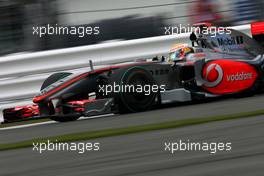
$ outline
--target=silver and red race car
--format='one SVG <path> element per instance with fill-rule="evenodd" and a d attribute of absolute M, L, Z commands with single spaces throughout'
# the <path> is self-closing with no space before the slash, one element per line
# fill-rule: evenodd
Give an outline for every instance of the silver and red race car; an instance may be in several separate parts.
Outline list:
<path fill-rule="evenodd" d="M 264 90 L 264 50 L 263 46 L 264 26 L 263 22 L 251 24 L 253 38 L 234 30 L 224 31 L 214 35 L 208 34 L 196 33 L 197 38 L 190 47 L 188 44 L 177 44 L 171 50 L 168 57 L 154 58 L 150 61 L 144 61 L 125 63 L 113 65 L 98 69 L 93 69 L 91 64 L 91 70 L 77 75 L 72 73 L 64 72 L 54 74 L 47 78 L 41 87 L 40 93 L 33 98 L 34 106 L 17 107 L 4 110 L 4 117 L 5 121 L 10 121 L 16 119 L 46 117 L 50 118 L 56 121 L 62 122 L 75 120 L 82 116 L 89 116 L 110 113 L 124 113 L 145 111 L 166 103 L 181 102 L 204 99 L 204 98 L 231 95 L 255 94 Z M 210 26 L 199 26 L 205 28 L 210 28 Z"/>

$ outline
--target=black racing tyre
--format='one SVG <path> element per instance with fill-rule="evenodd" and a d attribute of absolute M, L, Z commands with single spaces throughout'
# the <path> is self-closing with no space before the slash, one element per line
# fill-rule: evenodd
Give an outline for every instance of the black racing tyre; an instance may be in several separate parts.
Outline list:
<path fill-rule="evenodd" d="M 152 108 L 155 103 L 155 99 L 157 98 L 159 93 L 151 91 L 153 85 L 157 86 L 156 82 L 152 76 L 148 71 L 143 68 L 139 67 L 134 67 L 125 71 L 122 76 L 120 80 L 120 84 L 124 86 L 127 85 L 133 85 L 136 87 L 140 86 L 144 89 L 144 88 L 149 87 L 148 91 L 141 91 L 143 92 L 138 91 L 130 92 L 120 91 L 118 94 L 117 99 L 118 97 L 119 111 L 121 113 L 134 112 L 138 112 L 145 111 Z"/>
<path fill-rule="evenodd" d="M 65 72 L 61 72 L 53 74 L 46 79 L 43 83 L 41 87 L 41 91 L 42 90 L 59 80 L 64 78 L 72 74 L 73 73 Z M 54 108 L 52 104 L 52 103 L 48 102 L 50 103 L 40 103 L 39 105 L 40 115 L 43 116 L 48 116 L 54 114 Z M 59 122 L 64 122 L 73 121 L 77 120 L 80 116 L 81 115 L 69 115 L 65 114 L 67 115 L 63 116 L 50 117 L 50 119 Z"/>
<path fill-rule="evenodd" d="M 65 72 L 59 72 L 61 73 L 57 73 L 53 74 L 46 79 L 43 83 L 40 90 L 42 90 L 59 80 L 68 76 L 72 74 L 73 73 Z M 54 112 L 54 108 L 51 103 L 47 102 L 49 103 L 40 103 L 38 104 L 40 113 L 41 116 L 45 116 L 52 115 Z"/>
<path fill-rule="evenodd" d="M 72 74 L 73 73 L 65 72 L 61 72 L 53 74 L 46 79 L 43 83 L 41 87 L 41 90 L 45 89 L 45 88 L 59 80 L 64 78 Z"/>

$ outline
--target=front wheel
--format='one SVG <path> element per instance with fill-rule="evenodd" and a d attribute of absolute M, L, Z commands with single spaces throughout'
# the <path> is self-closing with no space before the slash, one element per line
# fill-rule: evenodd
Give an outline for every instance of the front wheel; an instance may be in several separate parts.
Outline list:
<path fill-rule="evenodd" d="M 67 114 L 59 116 L 51 116 L 55 114 L 55 111 L 53 106 L 51 102 L 42 102 L 38 104 L 39 106 L 40 115 L 44 117 L 50 117 L 50 119 L 59 122 L 64 122 L 73 121 L 77 120 L 80 116 L 79 114 L 74 115 L 70 114 Z M 46 79 L 43 83 L 41 87 L 41 91 L 42 90 L 46 88 L 52 84 L 72 74 L 73 73 L 65 72 L 61 72 L 53 74 Z"/>

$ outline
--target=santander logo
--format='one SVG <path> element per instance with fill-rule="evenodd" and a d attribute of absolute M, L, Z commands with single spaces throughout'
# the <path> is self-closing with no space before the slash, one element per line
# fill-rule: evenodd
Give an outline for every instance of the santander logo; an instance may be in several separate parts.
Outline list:
<path fill-rule="evenodd" d="M 205 82 L 204 82 L 203 86 L 207 91 L 215 94 L 219 94 L 234 93 L 242 91 L 250 88 L 254 84 L 256 79 L 257 79 L 258 74 L 254 67 L 252 65 L 242 62 L 238 61 L 226 60 L 217 60 L 209 62 L 204 66 L 202 73 Z"/>

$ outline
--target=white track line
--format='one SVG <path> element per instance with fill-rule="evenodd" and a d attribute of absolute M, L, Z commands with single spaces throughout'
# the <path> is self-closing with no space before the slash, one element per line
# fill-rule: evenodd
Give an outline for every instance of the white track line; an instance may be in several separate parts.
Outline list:
<path fill-rule="evenodd" d="M 21 125 L 8 127 L 0 128 L 0 131 L 5 130 L 9 130 L 23 128 L 31 127 L 35 126 L 39 126 L 48 124 L 57 123 L 54 121 L 49 121 L 45 122 L 36 123 Z"/>
<path fill-rule="evenodd" d="M 5 130 L 9 130 L 16 129 L 25 128 L 37 126 L 40 126 L 50 124 L 57 123 L 59 122 L 52 121 L 49 121 L 45 122 L 36 123 L 21 125 L 8 127 L 0 128 L 0 131 Z M 82 117 L 79 119 L 78 120 L 94 119 L 99 118 L 110 116 L 112 116 L 115 114 L 105 114 L 101 115 L 88 117 Z"/>

